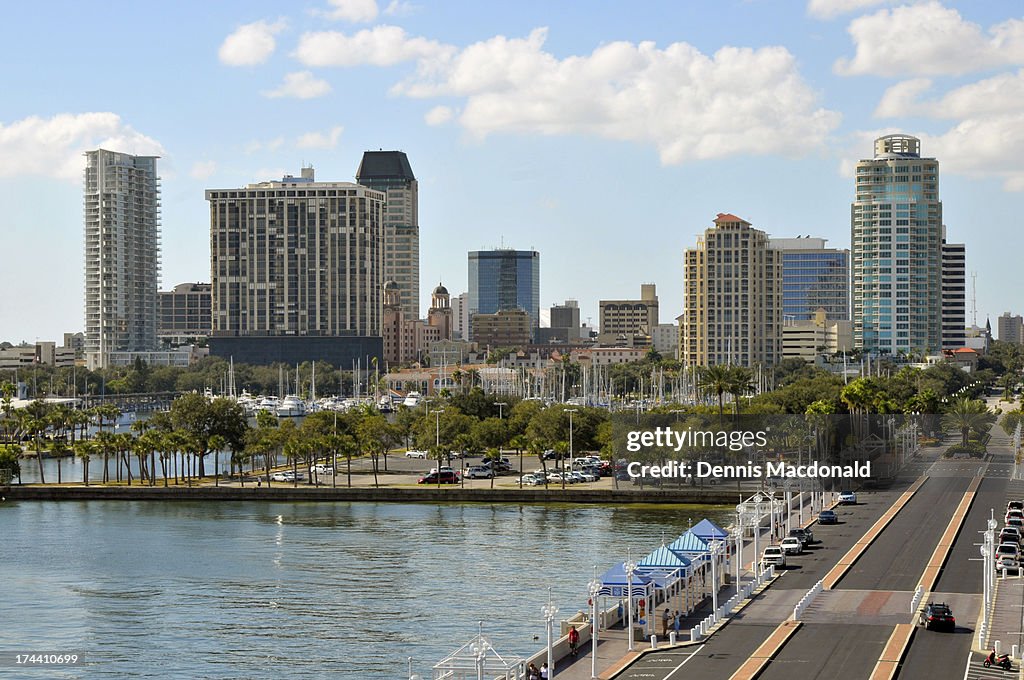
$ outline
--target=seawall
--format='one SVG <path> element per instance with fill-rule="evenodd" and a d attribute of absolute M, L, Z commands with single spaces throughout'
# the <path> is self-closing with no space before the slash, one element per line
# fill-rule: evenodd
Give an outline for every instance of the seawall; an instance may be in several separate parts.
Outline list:
<path fill-rule="evenodd" d="M 738 495 L 735 491 L 688 489 L 673 490 L 651 489 L 570 489 L 467 489 L 458 487 L 402 488 L 349 488 L 273 486 L 269 488 L 212 486 L 190 487 L 100 486 L 13 485 L 0 491 L 7 500 L 28 501 L 98 500 L 165 501 L 179 500 L 186 501 L 206 500 L 227 501 L 334 501 L 393 502 L 411 503 L 428 502 L 533 503 L 605 503 L 617 505 L 635 503 L 658 504 L 684 503 L 689 504 L 737 504 Z"/>

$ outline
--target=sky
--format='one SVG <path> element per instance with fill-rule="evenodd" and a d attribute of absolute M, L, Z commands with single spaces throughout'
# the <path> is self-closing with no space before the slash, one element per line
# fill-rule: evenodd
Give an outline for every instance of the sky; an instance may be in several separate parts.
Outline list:
<path fill-rule="evenodd" d="M 61 340 L 62 332 L 83 330 L 82 152 L 96 148 L 162 156 L 162 290 L 185 281 L 209 281 L 209 215 L 204 189 L 239 187 L 315 166 L 318 181 L 351 181 L 365 149 L 405 150 L 420 184 L 421 308 L 439 280 L 455 295 L 467 289 L 467 251 L 501 246 L 541 251 L 541 308 L 577 298 L 583 319 L 597 323 L 598 300 L 639 297 L 640 283 L 657 283 L 663 324 L 682 312 L 682 254 L 721 212 L 736 214 L 775 237 L 821 236 L 834 247 L 849 247 L 853 164 L 872 155 L 873 138 L 898 131 L 922 138 L 922 155 L 940 159 L 940 193 L 950 242 L 966 242 L 968 272 L 976 272 L 977 322 L 1024 309 L 1019 293 L 1024 157 L 1024 7 L 1018 1 L 744 0 L 627 3 L 606 1 L 486 3 L 457 0 L 343 0 L 143 3 L 117 0 L 100 3 L 15 3 L 5 8 L 0 37 L 12 66 L 0 72 L 0 341 Z"/>

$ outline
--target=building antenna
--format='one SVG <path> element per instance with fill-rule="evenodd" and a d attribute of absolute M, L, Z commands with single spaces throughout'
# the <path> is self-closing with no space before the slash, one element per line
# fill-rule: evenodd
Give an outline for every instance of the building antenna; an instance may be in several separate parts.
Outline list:
<path fill-rule="evenodd" d="M 977 272 L 973 271 L 971 274 L 972 282 L 972 326 L 977 327 L 977 319 L 976 296 L 976 282 Z"/>

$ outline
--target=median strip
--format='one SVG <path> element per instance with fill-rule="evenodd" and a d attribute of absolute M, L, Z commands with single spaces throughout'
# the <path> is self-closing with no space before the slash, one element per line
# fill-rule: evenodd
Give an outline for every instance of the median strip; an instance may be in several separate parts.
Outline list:
<path fill-rule="evenodd" d="M 730 678 L 730 680 L 752 680 L 758 676 L 798 629 L 802 625 L 801 622 L 788 620 L 779 625 L 771 634 Z"/>
<path fill-rule="evenodd" d="M 921 476 L 907 491 L 903 493 L 867 532 L 862 536 L 828 573 L 822 580 L 824 589 L 832 589 L 867 549 L 871 544 L 928 479 L 928 476 Z"/>
<path fill-rule="evenodd" d="M 905 653 L 916 628 L 913 624 L 897 624 L 892 633 L 871 675 L 869 680 L 890 680 L 895 677 L 901 660 Z"/>
<path fill-rule="evenodd" d="M 949 524 L 928 562 L 921 579 L 920 584 L 927 591 L 931 591 L 934 587 L 944 564 L 966 517 L 983 477 L 975 477 L 972 481 L 953 515 Z"/>

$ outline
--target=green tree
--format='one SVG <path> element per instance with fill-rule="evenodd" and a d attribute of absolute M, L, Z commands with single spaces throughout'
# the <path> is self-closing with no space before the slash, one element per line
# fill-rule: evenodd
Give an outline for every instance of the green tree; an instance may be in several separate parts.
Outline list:
<path fill-rule="evenodd" d="M 961 445 L 967 447 L 969 440 L 969 435 L 972 430 L 980 434 L 985 434 L 996 421 L 996 415 L 990 412 L 983 401 L 965 398 L 961 398 L 952 402 L 947 409 L 941 422 L 945 428 L 958 430 L 961 435 Z"/>
<path fill-rule="evenodd" d="M 699 388 L 706 392 L 715 394 L 718 402 L 719 421 L 720 427 L 724 419 L 724 395 L 732 386 L 732 373 L 729 366 L 722 365 L 715 365 L 700 369 L 697 376 Z"/>

